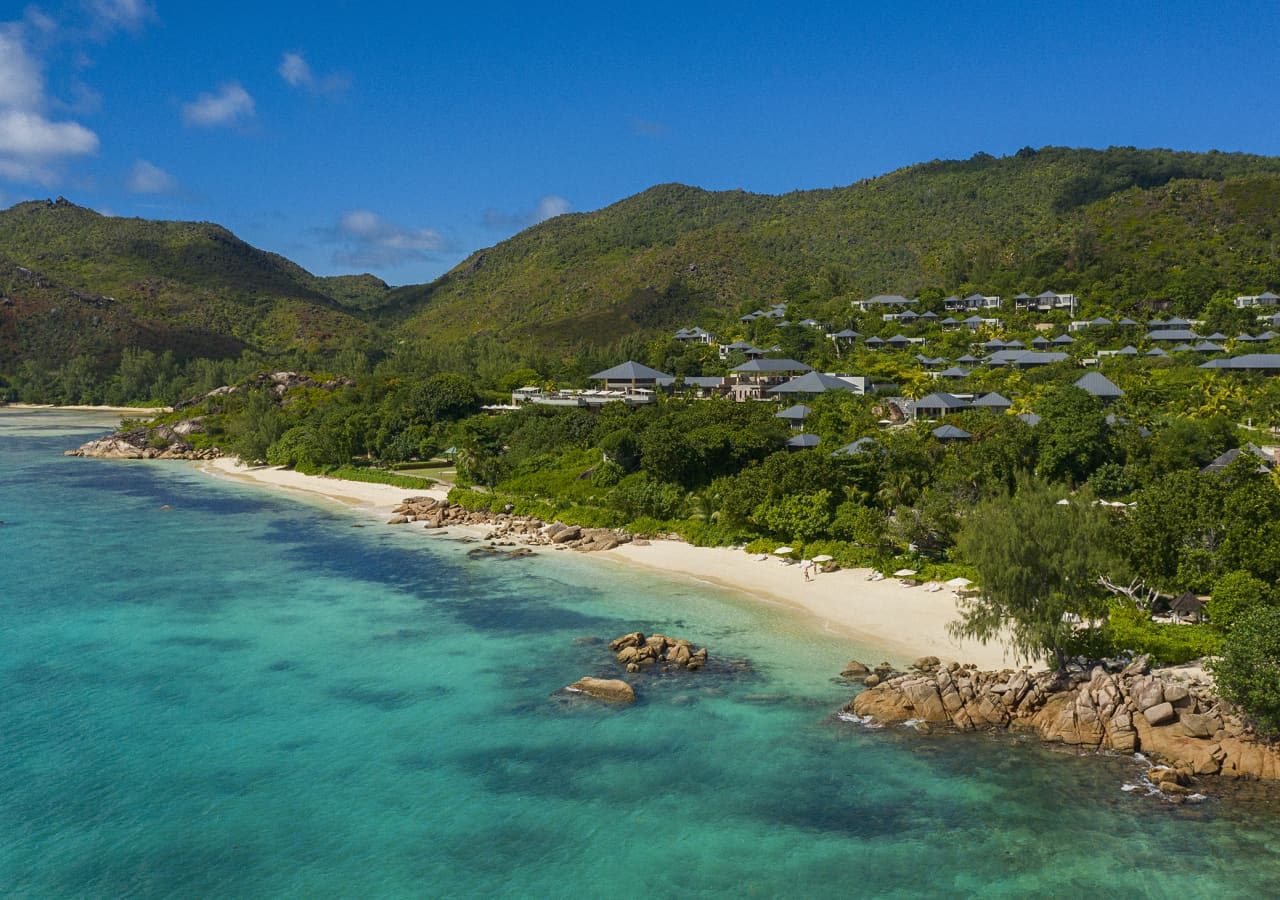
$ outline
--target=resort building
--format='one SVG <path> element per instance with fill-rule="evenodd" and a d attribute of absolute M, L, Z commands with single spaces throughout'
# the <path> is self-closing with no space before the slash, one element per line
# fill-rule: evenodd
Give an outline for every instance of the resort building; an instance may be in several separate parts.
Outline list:
<path fill-rule="evenodd" d="M 792 359 L 759 358 L 750 360 L 732 369 L 730 373 L 730 391 L 734 399 L 738 401 L 767 399 L 766 391 L 787 381 L 797 375 L 812 371 L 812 367 Z"/>
<path fill-rule="evenodd" d="M 1001 296 L 987 295 L 974 293 L 965 297 L 951 296 L 944 299 L 943 303 L 945 311 L 952 312 L 966 312 L 1000 308 L 1003 302 Z"/>
<path fill-rule="evenodd" d="M 899 312 L 908 307 L 917 304 L 918 300 L 906 298 L 900 295 L 877 295 L 865 300 L 851 301 L 853 305 L 861 311 L 895 311 Z"/>
<path fill-rule="evenodd" d="M 1015 296 L 1014 301 L 1015 309 L 1029 311 L 1050 311 L 1065 310 L 1071 315 L 1075 314 L 1078 304 L 1075 294 L 1062 294 L 1047 290 L 1033 297 L 1025 293 Z"/>
<path fill-rule="evenodd" d="M 1258 295 L 1240 295 L 1235 298 L 1235 307 L 1241 309 L 1257 307 L 1270 307 L 1280 304 L 1280 296 L 1270 291 L 1265 291 Z"/>

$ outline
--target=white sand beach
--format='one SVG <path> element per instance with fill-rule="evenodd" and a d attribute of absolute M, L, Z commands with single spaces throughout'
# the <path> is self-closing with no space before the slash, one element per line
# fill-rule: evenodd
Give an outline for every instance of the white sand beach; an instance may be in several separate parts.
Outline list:
<path fill-rule="evenodd" d="M 64 405 L 42 404 L 10 403 L 4 405 L 8 408 L 19 410 L 44 410 L 68 412 L 77 412 L 119 414 L 126 417 L 133 416 L 152 416 L 173 411 L 170 407 L 124 407 L 101 405 Z"/>
<path fill-rule="evenodd" d="M 947 633 L 947 625 L 957 617 L 955 594 L 948 590 L 930 592 L 921 587 L 908 587 L 893 578 L 870 582 L 871 569 L 853 569 L 818 575 L 806 583 L 799 565 L 785 566 L 772 558 L 762 561 L 742 551 L 725 548 L 699 548 L 677 541 L 654 541 L 646 545 L 626 544 L 612 551 L 585 555 L 600 562 L 641 566 L 709 583 L 767 602 L 792 607 L 813 617 L 815 627 L 842 632 L 861 643 L 877 645 L 887 658 L 900 663 L 924 655 L 975 663 L 985 670 L 1015 665 L 1014 657 L 1000 644 L 956 640 Z M 406 497 L 416 495 L 445 499 L 447 493 L 442 487 L 418 490 L 309 475 L 276 467 L 245 467 L 228 457 L 198 464 L 202 472 L 274 489 L 321 497 L 380 516 L 387 514 Z"/>
<path fill-rule="evenodd" d="M 408 489 L 385 484 L 369 483 L 304 474 L 280 467 L 240 465 L 235 458 L 224 457 L 197 464 L 200 471 L 216 476 L 276 489 L 322 497 L 347 506 L 368 509 L 371 513 L 388 514 L 408 496 L 430 496 L 443 501 L 448 491 L 437 488 Z"/>

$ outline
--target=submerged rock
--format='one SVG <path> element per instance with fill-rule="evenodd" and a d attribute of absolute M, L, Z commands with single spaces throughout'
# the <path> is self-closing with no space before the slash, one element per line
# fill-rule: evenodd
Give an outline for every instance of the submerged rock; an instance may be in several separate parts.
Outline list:
<path fill-rule="evenodd" d="M 588 676 L 584 676 L 566 688 L 568 691 L 585 694 L 596 699 L 619 703 L 633 703 L 636 699 L 636 693 L 629 683 L 620 679 L 602 679 Z"/>

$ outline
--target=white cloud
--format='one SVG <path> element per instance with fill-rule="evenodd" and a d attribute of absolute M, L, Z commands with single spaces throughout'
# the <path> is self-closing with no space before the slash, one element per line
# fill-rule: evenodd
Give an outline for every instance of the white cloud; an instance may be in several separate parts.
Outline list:
<path fill-rule="evenodd" d="M 315 94 L 331 94 L 343 91 L 350 85 L 349 77 L 334 72 L 323 76 L 317 76 L 301 52 L 285 52 L 277 68 L 278 73 L 286 83 L 295 88 L 303 89 Z"/>
<path fill-rule="evenodd" d="M 64 156 L 82 155 L 97 152 L 99 141 L 95 133 L 74 122 L 51 122 L 39 114 L 18 110 L 0 111 L 0 156 L 7 155 L 37 159 Z"/>
<path fill-rule="evenodd" d="M 440 232 L 431 228 L 408 229 L 391 223 L 369 210 L 355 210 L 344 213 L 331 236 L 343 246 L 333 255 L 334 263 L 347 266 L 389 267 L 416 260 L 430 260 L 446 249 L 446 243 Z"/>
<path fill-rule="evenodd" d="M 527 227 L 569 212 L 571 208 L 569 201 L 560 195 L 548 194 L 541 197 L 533 210 L 510 212 L 494 209 L 488 209 L 483 214 L 483 222 L 488 227 L 500 230 Z"/>
<path fill-rule="evenodd" d="M 90 14 L 98 25 L 110 29 L 120 29 L 135 31 L 148 21 L 155 18 L 155 10 L 147 0 L 88 0 L 87 7 Z"/>
<path fill-rule="evenodd" d="M 544 195 L 539 201 L 535 211 L 533 221 L 537 223 L 567 213 L 570 208 L 569 202 L 564 198 L 558 195 Z"/>
<path fill-rule="evenodd" d="M 0 108 L 31 110 L 41 107 L 44 101 L 44 81 L 39 64 L 27 50 L 22 27 L 19 23 L 6 23 L 0 26 Z"/>
<path fill-rule="evenodd" d="M 285 52 L 277 71 L 289 85 L 296 87 L 309 85 L 314 82 L 314 76 L 309 65 L 300 53 Z"/>
<path fill-rule="evenodd" d="M 60 122 L 49 117 L 50 108 L 69 111 L 66 103 L 50 100 L 45 91 L 44 65 L 31 46 L 41 46 L 59 26 L 36 6 L 28 6 L 22 21 L 0 23 L 0 178 L 48 185 L 58 181 L 58 164 L 65 160 L 93 154 L 99 150 L 97 135 L 78 122 Z M 88 97 L 87 93 L 78 98 L 77 105 Z"/>
<path fill-rule="evenodd" d="M 216 93 L 202 92 L 195 100 L 183 105 L 182 112 L 183 121 L 187 124 L 203 127 L 210 127 L 236 124 L 239 120 L 252 116 L 255 110 L 254 100 L 238 82 L 230 82 L 220 86 Z"/>
<path fill-rule="evenodd" d="M 127 179 L 126 184 L 127 189 L 133 193 L 154 194 L 168 193 L 177 188 L 177 180 L 169 173 L 147 160 L 139 159 L 135 163 Z"/>

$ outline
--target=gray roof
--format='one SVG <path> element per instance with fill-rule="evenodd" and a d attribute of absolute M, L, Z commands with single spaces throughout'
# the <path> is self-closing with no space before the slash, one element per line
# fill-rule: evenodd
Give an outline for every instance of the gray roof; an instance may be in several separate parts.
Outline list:
<path fill-rule="evenodd" d="M 1172 348 L 1173 352 L 1189 352 L 1195 350 L 1194 346 L 1188 343 L 1181 343 Z"/>
<path fill-rule="evenodd" d="M 954 366 L 939 372 L 939 377 L 961 379 L 968 377 L 971 371 L 958 366 Z"/>
<path fill-rule="evenodd" d="M 749 360 L 735 367 L 731 371 L 736 372 L 763 373 L 810 372 L 812 367 L 792 359 L 761 358 Z"/>
<path fill-rule="evenodd" d="M 802 420 L 812 412 L 811 408 L 802 404 L 796 404 L 775 414 L 775 417 L 790 420 Z"/>
<path fill-rule="evenodd" d="M 1138 322 L 1128 317 L 1125 317 L 1120 319 L 1117 323 L 1118 325 L 1127 327 L 1132 326 L 1136 326 L 1140 324 Z"/>
<path fill-rule="evenodd" d="M 1068 359 L 1068 354 L 1060 352 L 1046 352 L 1011 350 L 1003 350 L 992 354 L 987 361 L 991 365 L 1010 365 L 1020 367 L 1052 364 Z"/>
<path fill-rule="evenodd" d="M 1052 342 L 1048 339 L 1042 336 L 1037 336 L 1030 341 L 1032 348 L 1043 348 L 1051 346 Z"/>
<path fill-rule="evenodd" d="M 979 345 L 986 350 L 999 350 L 1007 347 L 1006 342 L 998 338 L 993 338 Z"/>
<path fill-rule="evenodd" d="M 1005 349 L 1026 349 L 1026 344 L 1020 340 L 1016 339 L 1005 342 Z"/>
<path fill-rule="evenodd" d="M 1074 382 L 1074 386 L 1083 390 L 1096 397 L 1107 399 L 1122 397 L 1124 392 L 1106 377 L 1099 372 L 1089 372 Z"/>
<path fill-rule="evenodd" d="M 1220 345 L 1207 340 L 1195 344 L 1192 349 L 1197 352 L 1222 352 L 1224 348 Z"/>
<path fill-rule="evenodd" d="M 1147 334 L 1147 338 L 1153 341 L 1176 342 L 1184 342 L 1197 339 L 1197 335 L 1193 331 L 1183 328 L 1164 328 L 1158 330 L 1152 331 Z"/>
<path fill-rule="evenodd" d="M 915 409 L 943 409 L 952 410 L 969 408 L 970 404 L 966 401 L 945 392 L 934 392 L 915 402 Z"/>
<path fill-rule="evenodd" d="M 591 380 L 622 381 L 655 381 L 673 377 L 664 373 L 634 361 L 628 361 L 590 376 Z"/>
<path fill-rule="evenodd" d="M 860 336 L 859 333 L 851 329 L 844 329 L 834 334 L 833 337 L 837 338 L 852 339 Z"/>
<path fill-rule="evenodd" d="M 1033 412 L 1028 412 L 1019 415 L 1017 418 L 1027 424 L 1034 427 L 1040 423 L 1041 417 Z"/>
<path fill-rule="evenodd" d="M 1167 357 L 1168 355 L 1167 351 L 1163 350 L 1162 348 L 1156 347 L 1146 352 L 1144 355 L 1150 357 Z"/>
<path fill-rule="evenodd" d="M 976 408 L 1007 409 L 1012 407 L 1012 401 L 995 392 L 991 392 L 980 397 L 973 401 L 972 406 Z"/>
<path fill-rule="evenodd" d="M 1214 333 L 1206 337 L 1205 340 L 1210 341 L 1224 341 L 1228 339 L 1226 335 L 1219 332 L 1214 332 Z"/>
<path fill-rule="evenodd" d="M 918 301 L 906 298 L 900 295 L 877 295 L 864 302 L 880 305 L 899 305 L 912 304 Z"/>
<path fill-rule="evenodd" d="M 884 339 L 877 336 L 872 336 L 867 338 L 864 342 L 864 344 L 869 345 L 873 344 L 878 346 L 885 343 Z"/>
<path fill-rule="evenodd" d="M 732 351 L 735 350 L 745 350 L 752 349 L 752 345 L 744 341 L 735 341 L 724 346 L 724 349 Z"/>
<path fill-rule="evenodd" d="M 980 363 L 981 359 L 980 358 L 967 354 L 960 357 L 956 360 L 957 363 L 970 364 L 970 365 Z"/>
<path fill-rule="evenodd" d="M 721 376 L 683 376 L 683 385 L 686 387 L 709 388 L 721 387 L 725 379 Z M 656 380 L 658 385 L 664 387 L 674 386 L 678 378 L 667 376 Z"/>
<path fill-rule="evenodd" d="M 1111 320 L 1105 317 L 1100 316 L 1088 322 L 1091 326 L 1102 327 L 1110 326 L 1114 324 Z"/>
<path fill-rule="evenodd" d="M 1068 334 L 1059 335 L 1052 339 L 1051 343 L 1055 345 L 1069 345 L 1075 343 L 1075 339 Z"/>
<path fill-rule="evenodd" d="M 1201 364 L 1199 368 L 1262 371 L 1280 371 L 1280 354 L 1246 354 L 1237 357 L 1218 359 Z"/>
<path fill-rule="evenodd" d="M 869 436 L 865 436 L 839 448 L 832 453 L 833 456 L 853 456 L 868 452 L 877 445 L 877 441 L 873 438 Z"/>
<path fill-rule="evenodd" d="M 895 344 L 910 344 L 911 342 L 910 338 L 900 333 L 889 338 L 886 342 L 892 345 Z"/>
<path fill-rule="evenodd" d="M 819 445 L 820 439 L 817 435 L 809 433 L 803 433 L 794 436 L 786 442 L 787 446 L 793 448 L 812 448 Z"/>
<path fill-rule="evenodd" d="M 951 316 L 947 316 L 941 320 L 940 324 L 947 325 L 960 324 L 960 322 Z"/>
<path fill-rule="evenodd" d="M 931 311 L 927 311 L 918 317 L 924 319 L 937 319 L 938 317 L 937 313 Z"/>
<path fill-rule="evenodd" d="M 1136 356 L 1140 354 L 1137 348 L 1132 345 L 1127 345 L 1116 352 L 1117 355 L 1126 356 Z"/>
<path fill-rule="evenodd" d="M 810 371 L 805 374 L 770 389 L 767 393 L 790 394 L 817 394 L 835 390 L 854 392 L 858 389 L 849 382 L 842 379 L 814 371 Z"/>
<path fill-rule="evenodd" d="M 939 440 L 966 440 L 972 437 L 970 433 L 952 425 L 947 424 L 938 427 L 932 430 L 932 435 Z"/>
<path fill-rule="evenodd" d="M 1275 460 L 1260 448 L 1249 442 L 1243 447 L 1230 449 L 1225 452 L 1201 469 L 1201 473 L 1206 474 L 1222 471 L 1243 455 L 1250 454 L 1259 460 L 1258 472 L 1268 472 L 1275 466 Z"/>

